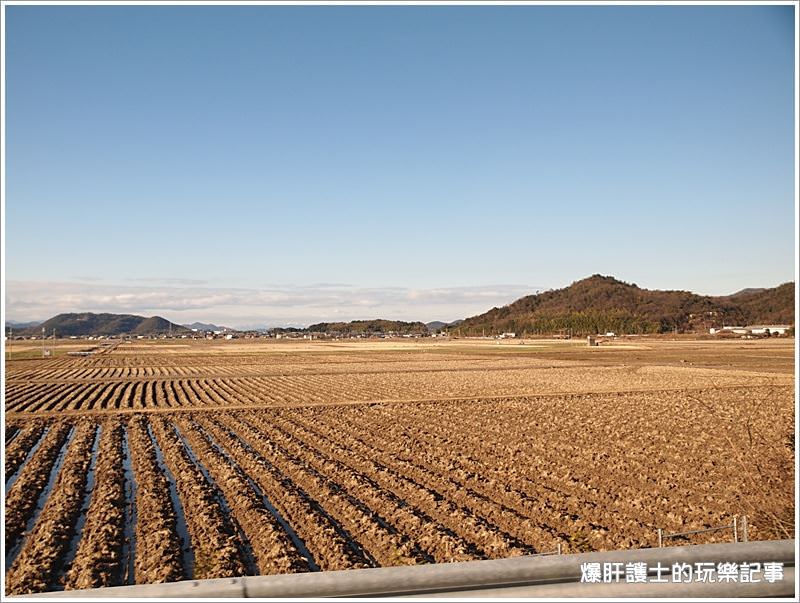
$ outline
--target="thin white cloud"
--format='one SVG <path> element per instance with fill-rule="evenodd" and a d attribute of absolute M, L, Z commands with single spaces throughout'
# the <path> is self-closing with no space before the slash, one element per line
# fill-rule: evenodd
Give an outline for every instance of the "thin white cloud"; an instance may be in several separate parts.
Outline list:
<path fill-rule="evenodd" d="M 164 278 L 146 277 L 144 278 L 127 278 L 126 281 L 144 283 L 152 283 L 162 285 L 193 286 L 200 286 L 209 284 L 207 280 L 199 279 L 179 278 L 175 277 L 171 278 Z"/>
<path fill-rule="evenodd" d="M 324 284 L 297 286 L 272 286 L 259 289 L 237 288 L 217 288 L 193 284 L 149 285 L 120 285 L 68 282 L 7 281 L 6 286 L 6 313 L 10 319 L 21 321 L 45 319 L 58 313 L 88 311 L 148 315 L 161 315 L 176 322 L 186 323 L 201 321 L 237 327 L 288 325 L 305 325 L 322 321 L 337 321 L 370 318 L 385 318 L 403 320 L 455 320 L 483 312 L 494 306 L 506 304 L 522 296 L 540 291 L 539 287 L 523 285 L 504 285 L 423 289 L 410 289 L 399 287 L 367 288 L 341 284 Z"/>

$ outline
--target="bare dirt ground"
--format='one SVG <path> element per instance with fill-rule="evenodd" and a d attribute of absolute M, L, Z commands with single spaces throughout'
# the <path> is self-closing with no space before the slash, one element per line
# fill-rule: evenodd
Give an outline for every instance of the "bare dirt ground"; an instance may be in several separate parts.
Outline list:
<path fill-rule="evenodd" d="M 366 341 L 135 341 L 98 356 L 7 359 L 5 384 L 6 570 L 7 594 L 116 584 L 496 558 L 562 550 L 566 552 L 654 546 L 658 527 L 669 533 L 725 525 L 735 516 L 748 515 L 751 539 L 783 538 L 794 531 L 794 340 L 702 341 L 645 337 L 607 342 L 593 349 L 577 341 L 414 340 Z M 729 531 L 678 541 L 693 543 L 731 540 Z"/>

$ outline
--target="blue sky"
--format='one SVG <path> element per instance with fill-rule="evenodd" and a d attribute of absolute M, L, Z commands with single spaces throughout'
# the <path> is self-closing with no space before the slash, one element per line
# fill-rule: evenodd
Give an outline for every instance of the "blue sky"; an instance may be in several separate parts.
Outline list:
<path fill-rule="evenodd" d="M 774 286 L 794 278 L 794 8 L 790 6 L 256 7 L 154 7 L 6 6 L 6 313 L 11 320 L 43 319 L 59 311 L 99 310 L 156 313 L 181 321 L 213 320 L 238 326 L 366 317 L 449 320 L 480 312 L 540 288 L 558 288 L 597 272 L 648 287 L 724 295 L 745 287 Z"/>

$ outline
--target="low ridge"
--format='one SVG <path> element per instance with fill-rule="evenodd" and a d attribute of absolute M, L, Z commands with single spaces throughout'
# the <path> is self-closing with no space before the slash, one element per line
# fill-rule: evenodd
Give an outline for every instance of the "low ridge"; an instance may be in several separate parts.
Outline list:
<path fill-rule="evenodd" d="M 750 289 L 733 295 L 717 297 L 699 295 L 688 291 L 645 290 L 632 283 L 627 283 L 610 276 L 595 275 L 572 283 L 569 287 L 523 297 L 510 304 L 467 319 L 459 327 L 458 332 L 463 335 L 495 334 L 505 332 L 527 332 L 533 334 L 549 334 L 564 330 L 571 331 L 573 335 L 586 335 L 611 331 L 620 333 L 707 332 L 710 327 L 761 323 L 794 325 L 794 283 L 790 282 L 771 289 Z"/>

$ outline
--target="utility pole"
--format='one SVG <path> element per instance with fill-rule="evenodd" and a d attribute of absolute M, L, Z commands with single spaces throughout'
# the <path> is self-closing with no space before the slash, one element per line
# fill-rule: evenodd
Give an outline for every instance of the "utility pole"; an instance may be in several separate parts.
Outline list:
<path fill-rule="evenodd" d="M 10 359 L 13 353 L 13 327 L 9 327 L 8 349 L 7 354 L 7 359 Z"/>
<path fill-rule="evenodd" d="M 45 356 L 45 345 L 46 331 L 44 325 L 42 328 L 42 358 L 46 357 Z"/>
<path fill-rule="evenodd" d="M 55 357 L 56 337 L 56 331 L 54 327 L 53 329 L 53 340 L 51 354 L 54 358 Z"/>

